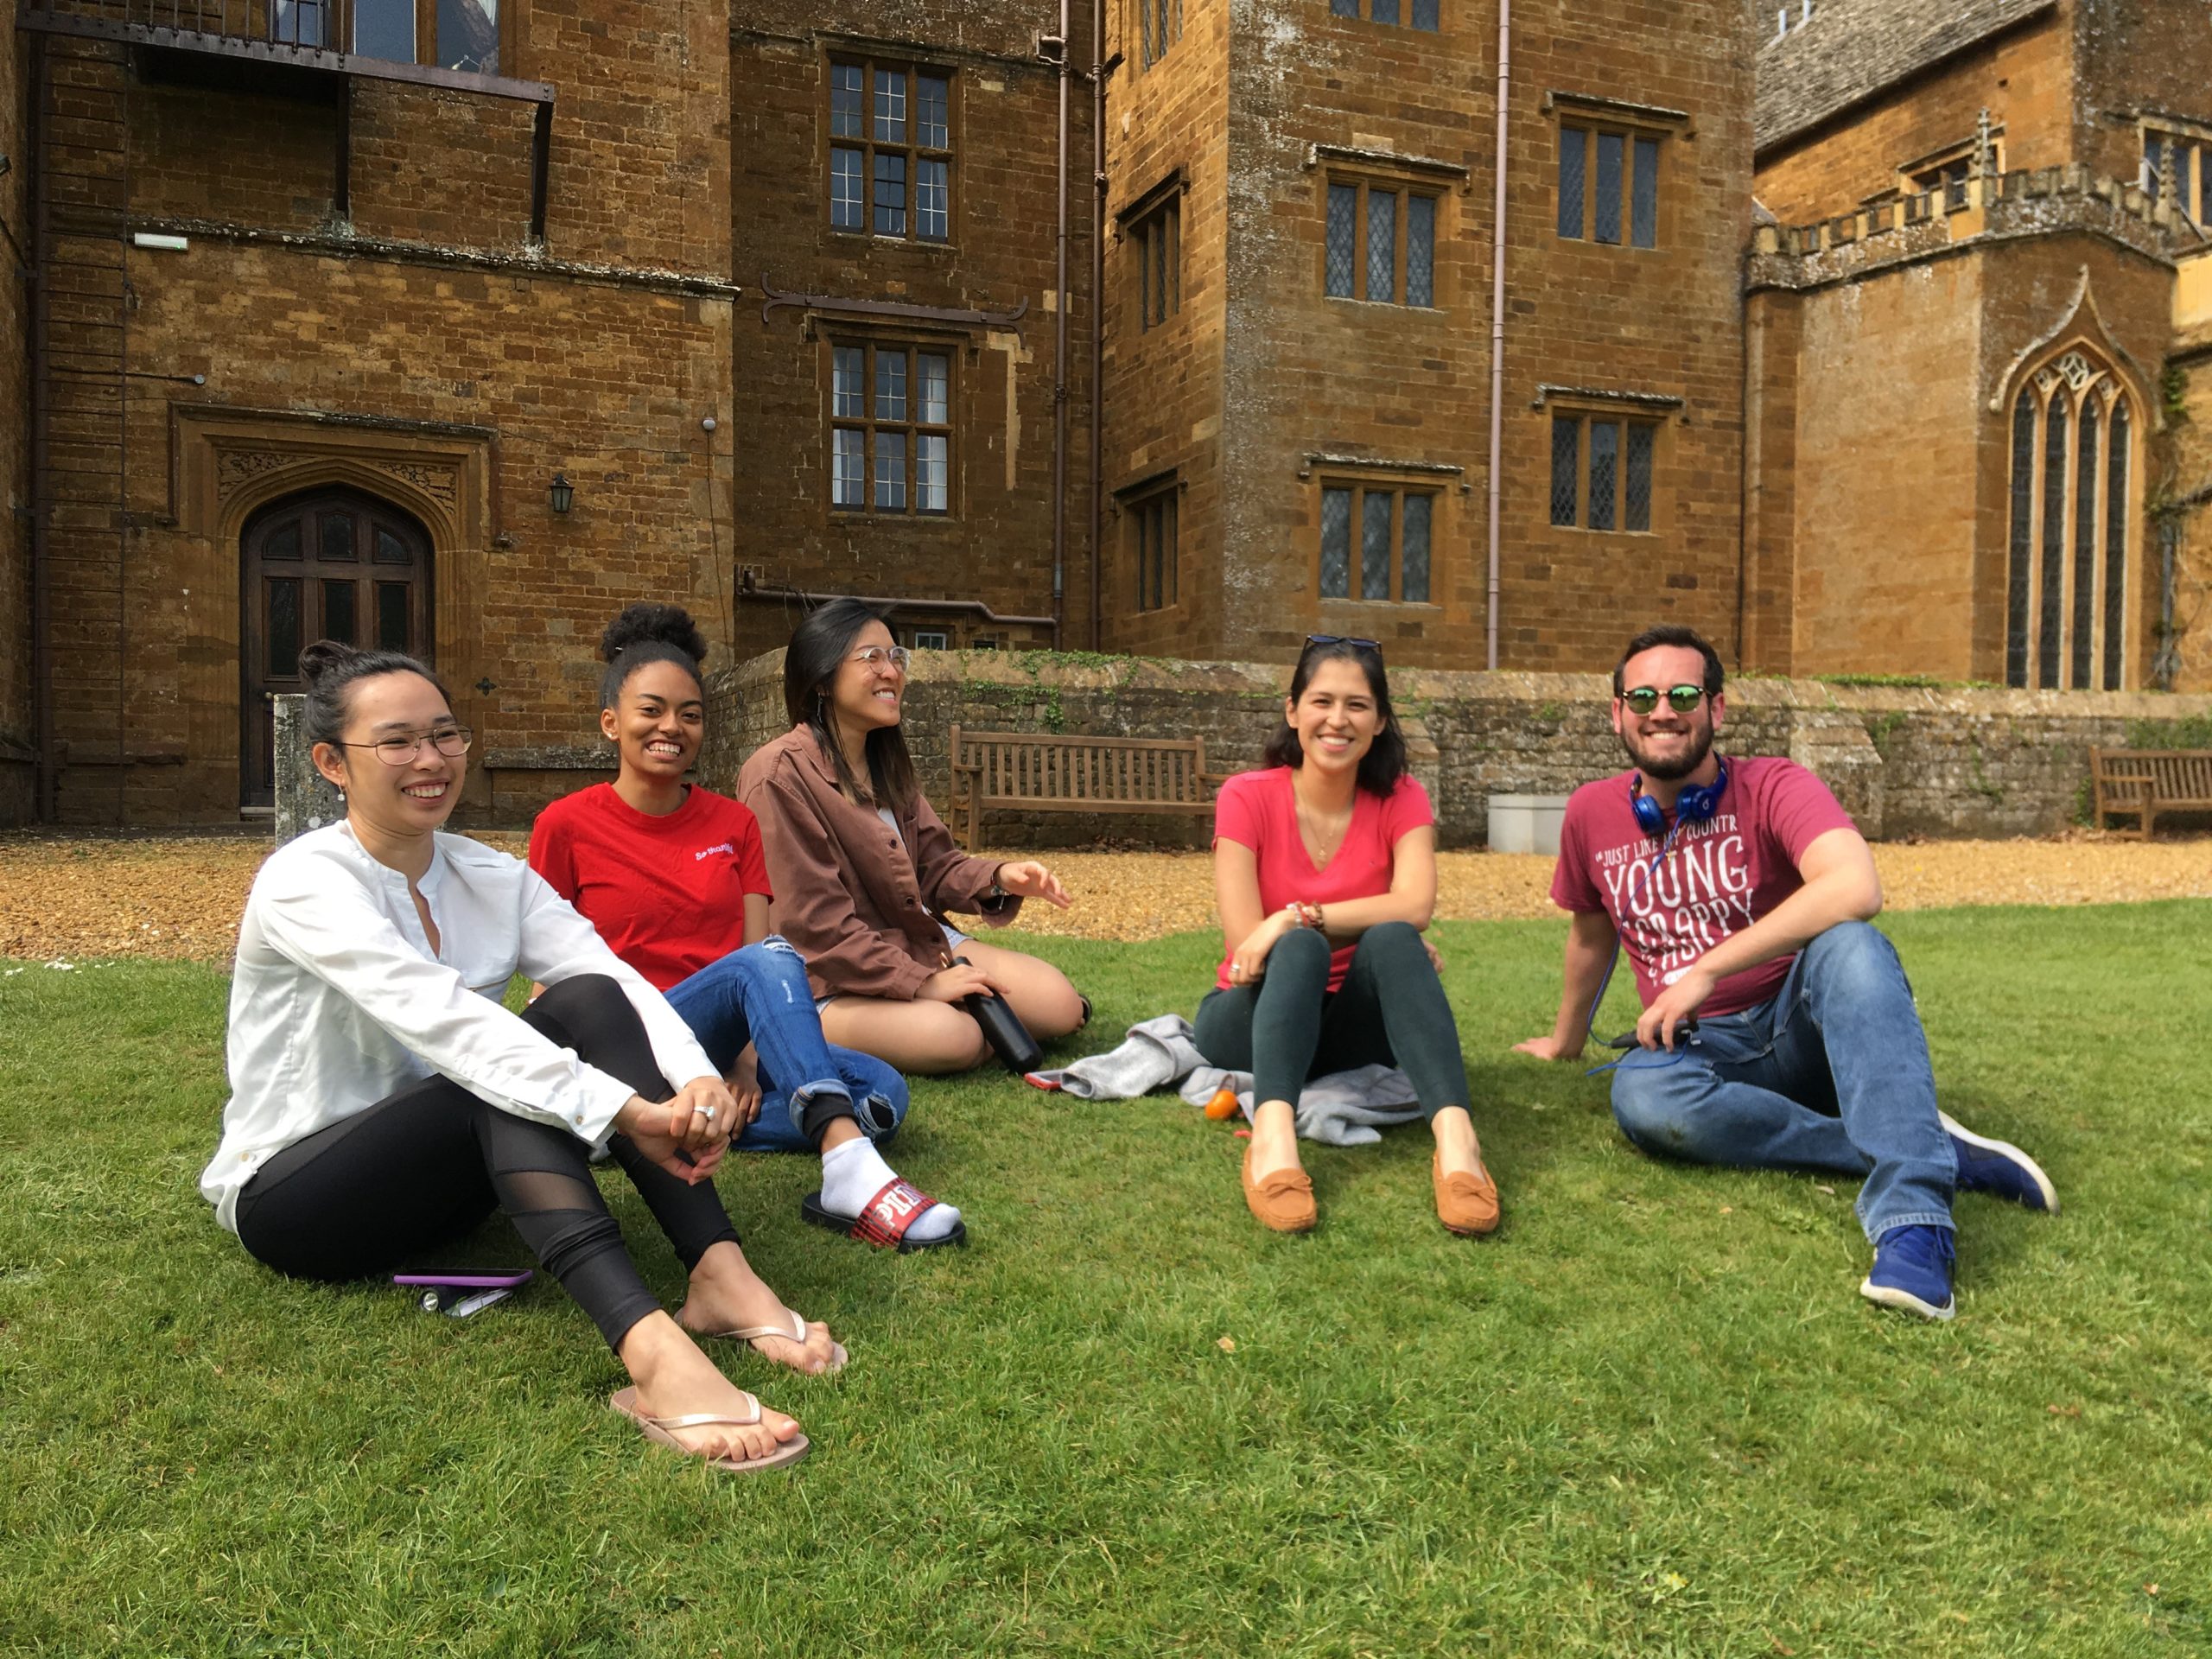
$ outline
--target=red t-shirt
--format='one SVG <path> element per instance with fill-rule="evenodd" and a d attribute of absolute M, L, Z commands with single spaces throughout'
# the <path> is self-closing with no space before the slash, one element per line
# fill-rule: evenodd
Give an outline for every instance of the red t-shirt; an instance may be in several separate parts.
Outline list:
<path fill-rule="evenodd" d="M 1683 828 L 1655 869 L 1661 843 L 1637 826 L 1630 803 L 1631 772 L 1583 785 L 1572 794 L 1562 823 L 1560 852 L 1551 893 L 1554 903 L 1571 912 L 1605 912 L 1611 918 L 1634 966 L 1641 999 L 1647 1007 L 1691 964 L 1732 934 L 1763 918 L 1803 885 L 1797 863 L 1813 840 L 1834 829 L 1856 827 L 1824 783 L 1785 758 L 1729 759 L 1728 783 L 1713 818 Z M 1757 1006 L 1777 994 L 1794 960 L 1794 953 L 1722 979 L 1700 1012 L 1714 1017 Z"/>
<path fill-rule="evenodd" d="M 615 955 L 663 991 L 744 944 L 744 895 L 772 896 L 755 816 L 740 802 L 694 785 L 676 811 L 659 817 L 639 812 L 622 800 L 611 784 L 602 782 L 553 802 L 538 815 L 531 832 L 527 861 L 591 923 Z"/>
<path fill-rule="evenodd" d="M 1422 785 L 1409 774 L 1402 775 L 1389 798 L 1356 790 L 1352 818 L 1341 845 L 1324 869 L 1316 870 L 1306 849 L 1297 824 L 1291 767 L 1275 766 L 1236 774 L 1224 781 L 1216 799 L 1215 840 L 1232 840 L 1255 852 L 1262 911 L 1274 913 L 1294 901 L 1322 906 L 1382 895 L 1390 889 L 1395 844 L 1406 833 L 1433 823 L 1430 801 Z M 1333 951 L 1327 989 L 1340 989 L 1355 947 L 1350 944 Z M 1226 953 L 1217 972 L 1217 987 L 1228 988 L 1230 957 Z"/>

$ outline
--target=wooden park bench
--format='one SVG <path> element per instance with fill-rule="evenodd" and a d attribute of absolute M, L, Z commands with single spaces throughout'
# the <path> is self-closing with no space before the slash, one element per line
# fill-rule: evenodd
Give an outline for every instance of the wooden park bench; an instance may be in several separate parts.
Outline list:
<path fill-rule="evenodd" d="M 2138 820 L 2137 837 L 2147 840 L 2152 835 L 2156 816 L 2163 810 L 2212 811 L 2212 751 L 2167 751 L 2092 748 L 2091 753 L 2095 826 L 2105 829 L 2107 814 L 2134 815 Z"/>
<path fill-rule="evenodd" d="M 988 809 L 1077 813 L 1098 817 L 1115 814 L 1198 816 L 1210 811 L 1216 789 L 1227 774 L 1208 772 L 1204 741 L 1079 736 L 1010 732 L 965 732 L 957 724 L 950 728 L 951 818 L 964 848 L 972 853 L 979 846 L 982 813 Z"/>

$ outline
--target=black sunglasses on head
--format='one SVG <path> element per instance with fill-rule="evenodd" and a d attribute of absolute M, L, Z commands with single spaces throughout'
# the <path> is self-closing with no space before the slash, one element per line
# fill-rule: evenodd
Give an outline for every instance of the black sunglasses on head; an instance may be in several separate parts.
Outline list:
<path fill-rule="evenodd" d="M 1380 657 L 1382 650 L 1378 641 L 1370 639 L 1330 634 L 1310 634 L 1306 637 L 1306 647 L 1324 646 L 1339 644 L 1346 645 L 1355 648 L 1373 651 Z"/>

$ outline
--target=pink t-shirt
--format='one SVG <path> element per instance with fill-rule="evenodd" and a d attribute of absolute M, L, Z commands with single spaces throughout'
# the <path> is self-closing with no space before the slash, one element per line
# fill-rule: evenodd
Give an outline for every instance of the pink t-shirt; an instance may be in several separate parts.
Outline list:
<path fill-rule="evenodd" d="M 1395 844 L 1406 833 L 1433 823 L 1430 801 L 1422 785 L 1409 774 L 1402 775 L 1387 800 L 1363 789 L 1356 791 L 1352 819 L 1340 847 L 1325 868 L 1316 871 L 1298 829 L 1290 767 L 1277 766 L 1238 773 L 1224 781 L 1216 801 L 1215 840 L 1232 840 L 1255 853 L 1261 902 L 1265 912 L 1276 912 L 1293 901 L 1323 906 L 1383 894 L 1390 889 Z M 1327 989 L 1340 988 L 1355 947 L 1348 944 L 1333 951 Z M 1216 977 L 1217 988 L 1228 988 L 1230 957 L 1225 954 Z"/>
<path fill-rule="evenodd" d="M 1707 950 L 1766 915 L 1803 885 L 1797 866 L 1808 845 L 1831 829 L 1856 827 L 1824 783 L 1786 759 L 1747 757 L 1727 760 L 1728 783 L 1713 818 L 1683 829 L 1655 869 L 1660 843 L 1637 826 L 1630 803 L 1630 772 L 1586 785 L 1573 793 L 1565 813 L 1552 893 L 1554 903 L 1573 912 L 1605 912 L 1614 923 L 1636 970 L 1640 997 L 1645 1006 Z M 1757 1006 L 1777 994 L 1795 958 L 1794 953 L 1722 979 L 1700 1012 L 1714 1017 Z"/>

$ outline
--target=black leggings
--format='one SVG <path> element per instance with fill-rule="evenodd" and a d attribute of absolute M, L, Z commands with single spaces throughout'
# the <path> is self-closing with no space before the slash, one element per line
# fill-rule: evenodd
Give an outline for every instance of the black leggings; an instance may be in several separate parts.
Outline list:
<path fill-rule="evenodd" d="M 1464 1062 L 1451 1008 L 1418 931 L 1402 921 L 1370 927 L 1358 939 L 1344 982 L 1334 995 L 1326 990 L 1332 950 L 1320 931 L 1299 928 L 1286 934 L 1269 952 L 1260 984 L 1212 990 L 1202 1001 L 1194 1021 L 1196 1046 L 1211 1065 L 1254 1074 L 1254 1103 L 1281 1099 L 1295 1106 L 1306 1080 L 1370 1064 L 1397 1065 L 1405 1071 L 1428 1116 L 1446 1106 L 1470 1107 Z"/>
<path fill-rule="evenodd" d="M 533 1254 L 594 1320 L 611 1348 L 660 1305 L 642 1281 L 592 1176 L 587 1144 L 562 1128 L 498 1110 L 445 1077 L 431 1077 L 294 1144 L 270 1159 L 240 1192 L 236 1212 L 240 1241 L 258 1261 L 289 1276 L 335 1282 L 392 1271 L 426 1249 L 469 1232 L 495 1208 L 504 1211 Z M 642 1023 L 618 983 L 605 976 L 583 976 L 552 986 L 520 1018 L 648 1100 L 665 1100 L 673 1092 L 660 1075 Z M 710 1181 L 687 1185 L 615 1135 L 609 1147 L 690 1271 L 713 1243 L 739 1237 Z"/>

